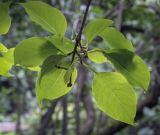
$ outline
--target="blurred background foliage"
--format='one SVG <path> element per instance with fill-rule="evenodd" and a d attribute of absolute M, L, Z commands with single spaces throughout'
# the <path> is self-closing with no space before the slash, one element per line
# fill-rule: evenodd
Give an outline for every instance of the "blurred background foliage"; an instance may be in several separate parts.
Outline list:
<path fill-rule="evenodd" d="M 50 102 L 46 100 L 41 108 L 37 105 L 35 94 L 35 82 L 37 73 L 25 69 L 13 67 L 11 72 L 16 76 L 12 78 L 8 78 L 0 77 L 0 135 L 78 135 L 156 135 L 160 135 L 160 58 L 160 0 L 108 0 L 93 0 L 87 20 L 88 21 L 97 18 L 106 18 L 114 20 L 114 24 L 119 30 L 123 32 L 125 36 L 131 40 L 136 49 L 136 53 L 140 55 L 146 62 L 149 65 L 152 75 L 149 91 L 147 93 L 137 90 L 138 100 L 137 108 L 136 125 L 134 126 L 129 126 L 111 119 L 98 109 L 95 104 L 91 94 L 91 74 L 83 67 L 79 66 L 79 76 L 76 84 L 71 92 L 61 99 Z M 26 14 L 23 8 L 16 3 L 19 2 L 26 2 L 30 0 L 12 0 L 13 2 L 10 9 L 10 14 L 12 18 L 12 25 L 9 33 L 0 37 L 0 42 L 4 43 L 8 48 L 15 47 L 21 40 L 34 36 L 42 36 L 40 37 L 51 35 L 32 22 Z M 66 16 L 68 23 L 68 28 L 66 36 L 72 39 L 74 34 L 79 30 L 79 28 L 87 0 L 42 0 L 45 2 L 61 10 Z M 90 64 L 98 71 L 110 70 L 110 66 L 106 64 L 98 65 L 91 63 Z M 104 41 L 98 37 L 92 42 L 92 46 L 104 46 Z M 5 2 L 8 0 L 0 0 L 0 1 Z"/>

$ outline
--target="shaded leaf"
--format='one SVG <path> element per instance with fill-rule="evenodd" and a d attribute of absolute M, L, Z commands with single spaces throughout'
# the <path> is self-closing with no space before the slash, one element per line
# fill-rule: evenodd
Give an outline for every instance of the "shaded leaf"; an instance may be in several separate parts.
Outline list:
<path fill-rule="evenodd" d="M 51 69 L 58 68 L 55 66 L 58 66 L 61 62 L 61 60 L 65 57 L 62 55 L 52 55 L 50 56 L 44 61 L 42 65 L 40 77 L 39 76 L 40 83 L 41 81 L 41 77 L 42 79 L 43 75 L 48 74 L 53 70 Z"/>
<path fill-rule="evenodd" d="M 147 66 L 140 57 L 133 53 L 127 50 L 114 50 L 110 51 L 107 51 L 104 53 L 105 55 L 111 62 L 114 66 L 118 72 L 119 72 L 126 77 L 127 80 L 134 86 L 142 87 L 145 91 L 146 89 L 147 91 L 150 80 L 150 74 L 149 70 Z"/>

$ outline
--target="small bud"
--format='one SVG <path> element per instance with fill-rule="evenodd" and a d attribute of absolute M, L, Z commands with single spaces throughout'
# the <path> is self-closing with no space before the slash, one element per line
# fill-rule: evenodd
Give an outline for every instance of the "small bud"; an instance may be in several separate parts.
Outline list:
<path fill-rule="evenodd" d="M 71 87 L 72 85 L 72 83 L 68 83 L 67 86 L 67 87 Z"/>

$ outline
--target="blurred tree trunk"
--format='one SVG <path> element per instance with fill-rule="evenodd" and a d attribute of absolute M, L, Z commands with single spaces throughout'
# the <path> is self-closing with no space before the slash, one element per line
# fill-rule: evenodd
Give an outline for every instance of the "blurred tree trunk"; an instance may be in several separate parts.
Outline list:
<path fill-rule="evenodd" d="M 87 76 L 87 72 L 84 66 L 80 65 L 79 66 L 78 70 L 79 68 L 77 83 L 77 92 L 75 105 L 76 117 L 75 116 L 76 120 L 76 132 L 75 130 L 76 134 L 76 135 L 80 135 L 81 134 L 80 119 L 80 105 L 82 93 L 82 89 L 84 88 Z"/>
<path fill-rule="evenodd" d="M 124 2 L 124 0 L 120 0 L 118 6 L 118 7 L 117 11 L 118 9 L 117 13 L 118 11 L 117 15 L 118 13 L 117 18 L 117 22 L 116 20 L 117 24 L 117 28 L 120 32 L 121 30 L 123 18 Z"/>
<path fill-rule="evenodd" d="M 62 135 L 67 135 L 68 133 L 68 127 L 67 129 L 68 125 L 68 115 L 67 106 L 68 108 L 67 101 L 67 94 L 62 100 L 63 111 L 63 115 L 62 128 Z"/>
<path fill-rule="evenodd" d="M 41 123 L 38 133 L 38 135 L 46 135 L 46 130 L 49 124 L 49 123 L 51 120 L 52 115 L 54 112 L 58 102 L 58 100 L 54 101 L 53 101 L 50 107 L 51 108 L 48 108 L 47 112 L 43 115 L 41 119 Z"/>
<path fill-rule="evenodd" d="M 22 86 L 23 84 L 21 80 L 23 78 L 19 78 L 17 75 L 16 77 L 16 83 L 17 87 L 16 85 L 17 97 L 17 117 L 16 130 L 15 134 L 17 135 L 21 135 L 22 134 L 21 127 L 21 117 L 23 114 L 24 106 L 26 98 L 25 98 L 28 85 L 27 87 L 26 85 L 24 90 L 24 86 Z"/>
<path fill-rule="evenodd" d="M 84 107 L 84 108 L 86 112 L 87 116 L 85 124 L 83 128 L 83 135 L 92 135 L 93 129 L 94 129 L 95 121 L 95 112 L 91 96 L 89 92 L 88 91 L 87 87 L 84 87 L 82 93 L 82 100 Z"/>

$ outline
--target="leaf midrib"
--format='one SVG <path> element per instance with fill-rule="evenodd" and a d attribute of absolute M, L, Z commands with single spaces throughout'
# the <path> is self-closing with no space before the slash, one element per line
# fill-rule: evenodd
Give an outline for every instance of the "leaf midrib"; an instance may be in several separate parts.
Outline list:
<path fill-rule="evenodd" d="M 111 57 L 107 55 L 107 56 L 117 64 L 123 69 L 124 69 L 124 70 L 134 81 L 144 89 L 145 89 L 144 86 L 137 81 L 136 81 L 132 75 L 130 75 L 130 72 L 122 65 L 115 60 L 111 58 Z"/>
<path fill-rule="evenodd" d="M 35 15 L 35 19 L 37 16 L 37 18 L 47 25 L 48 25 L 48 26 L 51 30 L 53 33 L 57 34 L 56 30 L 54 29 L 56 28 L 54 28 L 48 23 L 44 20 L 34 11 L 34 13 L 30 8 L 24 7 L 28 9 L 28 11 L 29 11 L 33 14 Z M 32 18 L 33 18 L 33 17 L 32 16 Z"/>

